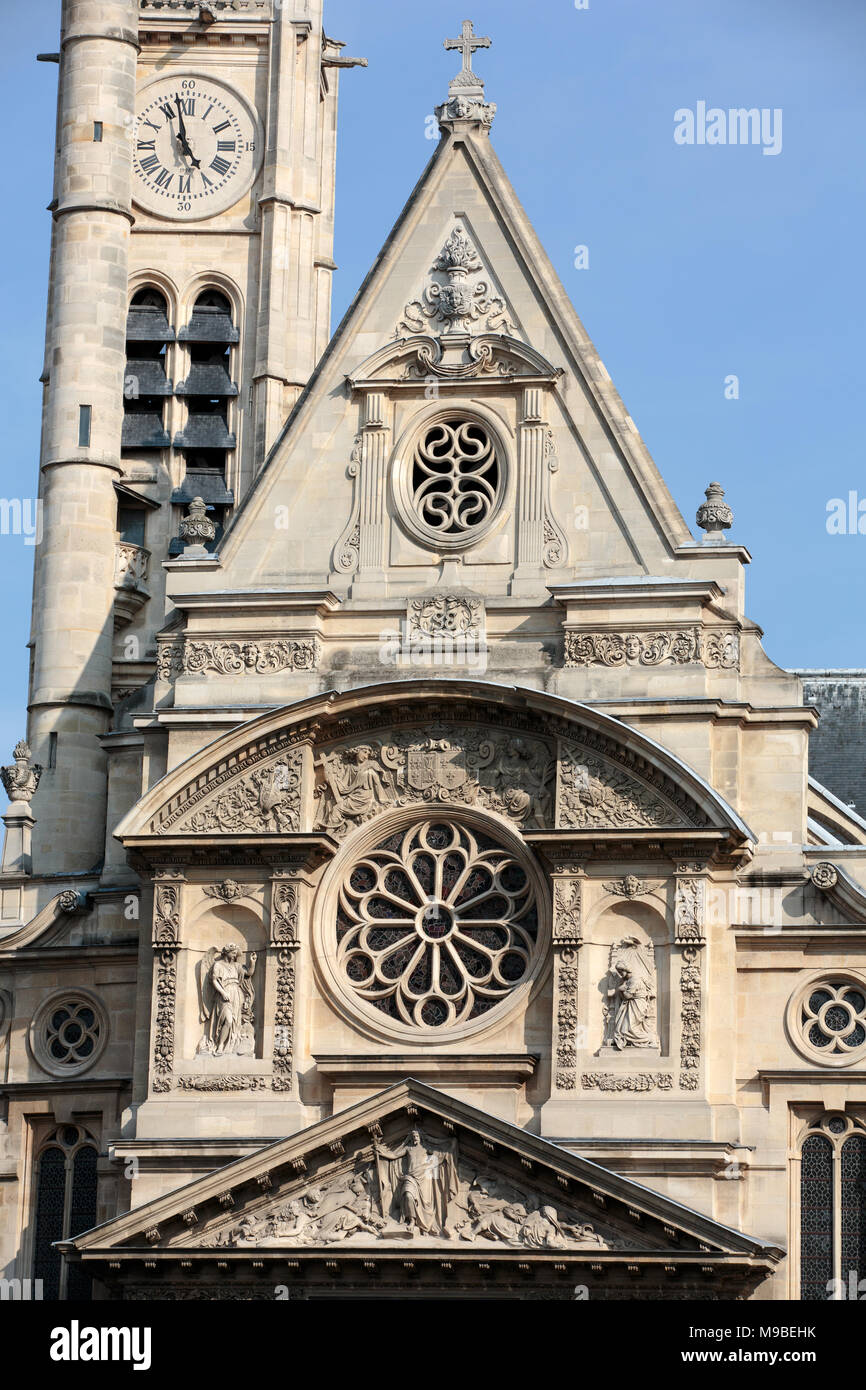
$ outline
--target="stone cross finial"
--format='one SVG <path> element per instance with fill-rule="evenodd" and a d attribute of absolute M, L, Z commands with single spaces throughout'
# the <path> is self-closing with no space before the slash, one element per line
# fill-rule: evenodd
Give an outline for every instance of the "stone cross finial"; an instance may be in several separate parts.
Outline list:
<path fill-rule="evenodd" d="M 447 39 L 443 43 L 446 50 L 458 50 L 462 52 L 462 69 L 451 81 L 449 90 L 453 93 L 470 88 L 477 89 L 479 96 L 483 89 L 483 82 L 472 69 L 472 53 L 479 48 L 489 48 L 491 44 L 490 37 L 475 36 L 473 22 L 467 19 L 462 25 L 461 38 Z"/>

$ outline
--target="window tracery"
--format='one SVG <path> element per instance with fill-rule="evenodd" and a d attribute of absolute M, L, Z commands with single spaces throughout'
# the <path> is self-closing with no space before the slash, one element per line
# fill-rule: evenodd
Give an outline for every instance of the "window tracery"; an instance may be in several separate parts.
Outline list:
<path fill-rule="evenodd" d="M 467 825 L 425 818 L 391 834 L 355 859 L 340 885 L 336 914 L 337 970 L 356 998 L 394 1022 L 418 1030 L 439 1030 L 476 1020 L 507 999 L 531 973 L 536 957 L 539 923 L 535 886 L 517 854 L 486 834 Z"/>
<path fill-rule="evenodd" d="M 858 1118 L 844 1113 L 826 1113 L 810 1125 L 800 1149 L 800 1299 L 806 1301 L 830 1301 L 862 1297 L 861 1283 L 866 1275 L 866 1125 Z"/>

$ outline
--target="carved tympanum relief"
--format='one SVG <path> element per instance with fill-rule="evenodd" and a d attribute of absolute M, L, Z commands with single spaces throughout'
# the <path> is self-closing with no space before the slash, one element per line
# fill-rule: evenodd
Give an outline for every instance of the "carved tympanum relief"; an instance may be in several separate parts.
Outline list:
<path fill-rule="evenodd" d="M 551 825 L 555 764 L 546 741 L 479 729 L 465 729 L 450 725 L 438 725 L 427 738 L 411 732 L 395 732 L 389 742 L 364 742 L 322 753 L 316 764 L 317 775 L 315 825 L 342 838 L 348 830 L 369 820 L 382 810 L 422 801 L 477 806 L 497 812 L 520 825 Z"/>
<path fill-rule="evenodd" d="M 463 228 L 457 225 L 449 235 L 440 252 L 431 265 L 428 280 L 418 298 L 407 304 L 396 330 L 395 337 L 424 333 L 433 325 L 447 332 L 473 332 L 481 330 L 509 334 L 514 332 L 514 326 L 509 317 L 504 297 L 495 290 L 490 273 L 486 271 L 475 245 Z"/>
<path fill-rule="evenodd" d="M 251 953 L 246 964 L 242 962 L 239 948 L 232 942 L 222 948 L 211 947 L 199 965 L 200 1018 L 205 1027 L 196 1054 L 254 1056 L 256 1049 L 253 1013 L 255 994 L 252 980 L 256 963 L 256 953 Z"/>
<path fill-rule="evenodd" d="M 224 778 L 208 780 L 204 787 L 198 788 L 175 810 L 164 818 L 159 827 L 159 833 L 229 834 L 247 831 L 282 834 L 300 829 L 301 752 L 293 748 L 275 761 L 259 763 L 240 776 L 234 777 L 224 789 L 213 793 L 211 788 Z"/>
<path fill-rule="evenodd" d="M 610 826 L 652 827 L 675 826 L 689 823 L 667 798 L 656 793 L 649 787 L 641 784 L 606 758 L 587 752 L 578 746 L 562 743 L 558 769 L 557 820 L 561 827 L 588 828 Z"/>
<path fill-rule="evenodd" d="M 480 1170 L 461 1154 L 457 1138 L 439 1138 L 414 1127 L 395 1143 L 387 1144 L 375 1135 L 371 1156 L 358 1158 L 353 1166 L 301 1191 L 291 1200 L 273 1202 L 203 1240 L 205 1247 L 218 1248 L 316 1246 L 336 1244 L 365 1245 L 373 1241 L 403 1245 L 410 1243 L 470 1242 L 474 1246 L 511 1246 L 530 1251 L 603 1250 L 623 1247 L 626 1242 L 602 1234 L 577 1211 L 550 1204 L 542 1194 Z"/>
<path fill-rule="evenodd" d="M 339 837 L 385 810 L 423 802 L 475 807 L 496 813 L 522 828 L 655 828 L 705 825 L 707 818 L 683 790 L 645 759 L 606 735 L 553 720 L 516 718 L 497 708 L 460 706 L 461 719 L 452 721 L 447 704 L 432 703 L 421 718 L 409 703 L 383 719 L 369 712 L 342 721 L 344 736 L 318 737 L 312 746 L 315 766 L 312 825 L 302 816 L 303 749 L 289 728 L 271 734 L 201 773 L 154 814 L 150 827 L 155 834 L 283 834 L 315 828 Z"/>
<path fill-rule="evenodd" d="M 400 830 L 363 854 L 346 873 L 339 891 L 336 919 L 336 970 L 356 997 L 398 1024 L 422 1030 L 443 1029 L 478 1019 L 504 1000 L 529 976 L 536 959 L 539 925 L 535 891 L 527 870 L 514 854 L 479 830 L 427 819 Z"/>
<path fill-rule="evenodd" d="M 636 936 L 627 936 L 613 944 L 610 949 L 605 1011 L 605 1043 L 621 1051 L 628 1049 L 660 1049 L 657 1027 L 657 981 L 653 944 Z"/>

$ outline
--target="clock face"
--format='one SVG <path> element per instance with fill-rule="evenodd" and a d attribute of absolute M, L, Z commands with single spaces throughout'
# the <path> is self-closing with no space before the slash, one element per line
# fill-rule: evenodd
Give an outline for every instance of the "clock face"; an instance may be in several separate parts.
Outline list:
<path fill-rule="evenodd" d="M 191 221 L 206 218 L 231 207 L 251 186 L 260 163 L 261 135 L 257 119 L 243 97 L 226 84 L 208 76 L 181 74 L 152 82 L 140 91 L 133 135 L 133 197 L 136 204 L 154 215 L 174 220 Z"/>

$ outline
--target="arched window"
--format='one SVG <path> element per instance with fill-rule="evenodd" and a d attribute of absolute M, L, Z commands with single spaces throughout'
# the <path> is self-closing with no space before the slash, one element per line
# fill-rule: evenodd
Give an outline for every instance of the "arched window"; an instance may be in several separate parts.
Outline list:
<path fill-rule="evenodd" d="M 169 325 L 166 299 L 160 291 L 150 286 L 137 290 L 132 299 L 127 317 L 126 346 L 127 359 L 124 386 L 124 415 L 122 437 L 122 453 L 128 456 L 142 450 L 162 449 L 171 443 L 164 424 L 164 400 L 172 394 L 172 386 L 166 375 L 166 345 L 174 339 L 174 331 Z"/>
<path fill-rule="evenodd" d="M 202 497 L 217 528 L 214 545 L 220 537 L 228 510 L 234 503 L 233 493 L 228 485 L 228 458 L 236 444 L 236 437 L 230 426 L 230 402 L 239 392 L 232 378 L 233 364 L 232 353 L 240 338 L 230 301 L 221 291 L 209 288 L 198 295 L 189 322 L 179 332 L 178 341 L 185 346 L 189 358 L 187 374 L 177 386 L 175 394 L 186 401 L 187 418 L 182 430 L 175 435 L 174 444 L 184 455 L 184 478 L 172 496 L 172 502 L 186 509 L 194 497 Z"/>
<path fill-rule="evenodd" d="M 41 1147 L 36 1161 L 34 1235 L 34 1278 L 42 1281 L 42 1297 L 47 1300 L 88 1300 L 91 1295 L 91 1277 L 82 1264 L 65 1264 L 52 1243 L 68 1238 L 88 1229 L 96 1223 L 97 1205 L 97 1152 L 94 1138 L 81 1126 L 70 1124 L 60 1126 L 50 1134 Z"/>
<path fill-rule="evenodd" d="M 862 1297 L 866 1290 L 866 1127 L 861 1121 L 840 1113 L 824 1115 L 810 1127 L 801 1145 L 800 1162 L 800 1298 L 807 1301 L 827 1301 Z"/>

